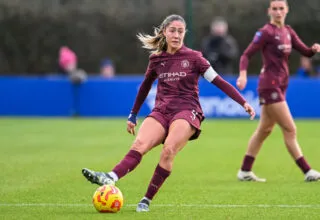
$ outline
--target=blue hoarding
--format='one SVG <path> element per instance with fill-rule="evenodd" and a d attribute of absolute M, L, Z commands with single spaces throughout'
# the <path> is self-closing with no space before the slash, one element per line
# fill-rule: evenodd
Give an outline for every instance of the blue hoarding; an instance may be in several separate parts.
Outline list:
<path fill-rule="evenodd" d="M 35 77 L 31 78 L 17 77 L 0 77 L 0 116 L 70 116 L 76 114 L 83 116 L 106 116 L 110 117 L 123 116 L 127 116 L 131 109 L 140 84 L 143 78 L 140 76 L 136 77 L 118 77 L 111 79 L 103 79 L 96 77 L 91 78 L 81 85 L 72 85 L 67 78 L 61 77 L 49 77 L 41 78 Z M 318 101 L 320 94 L 320 79 L 308 79 L 292 78 L 288 89 L 287 96 L 288 103 L 294 117 L 307 118 L 320 118 L 320 105 Z M 214 86 L 201 78 L 199 83 L 200 93 L 200 101 L 206 117 L 248 117 L 241 107 Z M 241 92 L 245 97 L 252 106 L 253 104 L 259 116 L 259 110 L 258 99 L 256 89 L 257 81 L 256 77 L 249 78 L 247 88 Z M 151 110 L 154 104 L 154 100 L 156 93 L 156 85 L 153 86 L 147 98 L 140 111 L 139 115 L 147 115 Z M 227 76 L 226 80 L 235 86 L 236 78 Z"/>

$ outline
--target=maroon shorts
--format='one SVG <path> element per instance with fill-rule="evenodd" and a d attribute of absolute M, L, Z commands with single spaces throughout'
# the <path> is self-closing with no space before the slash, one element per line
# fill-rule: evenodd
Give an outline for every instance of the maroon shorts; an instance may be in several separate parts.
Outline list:
<path fill-rule="evenodd" d="M 287 86 L 280 86 L 280 87 L 265 89 L 259 89 L 258 91 L 259 97 L 259 101 L 260 105 L 266 105 L 284 101 L 286 100 L 286 94 Z"/>
<path fill-rule="evenodd" d="M 201 132 L 201 122 L 202 122 L 204 118 L 202 114 L 198 113 L 194 110 L 183 110 L 183 111 L 172 113 L 165 113 L 165 114 L 158 111 L 153 111 L 146 117 L 152 117 L 158 121 L 164 128 L 166 132 L 166 136 L 168 134 L 169 128 L 173 121 L 179 119 L 185 119 L 190 125 L 196 129 L 196 132 L 191 136 L 189 140 L 193 140 L 198 138 Z"/>

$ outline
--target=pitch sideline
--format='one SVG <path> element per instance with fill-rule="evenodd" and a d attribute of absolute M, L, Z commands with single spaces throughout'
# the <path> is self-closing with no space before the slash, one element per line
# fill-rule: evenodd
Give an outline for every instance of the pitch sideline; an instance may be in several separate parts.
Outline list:
<path fill-rule="evenodd" d="M 307 208 L 320 209 L 320 204 L 154 204 L 151 206 L 156 207 L 187 207 L 208 208 Z M 35 207 L 39 206 L 44 207 L 89 207 L 93 205 L 91 204 L 83 204 L 61 203 L 9 203 L 0 203 L 0 207 Z M 136 204 L 125 204 L 124 206 L 130 207 L 138 205 Z"/>

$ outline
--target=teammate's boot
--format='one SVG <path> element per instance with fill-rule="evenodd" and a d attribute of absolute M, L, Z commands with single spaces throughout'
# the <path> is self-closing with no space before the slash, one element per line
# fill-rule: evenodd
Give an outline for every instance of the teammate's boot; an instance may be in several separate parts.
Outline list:
<path fill-rule="evenodd" d="M 83 168 L 82 171 L 83 176 L 89 181 L 94 184 L 103 185 L 115 185 L 115 182 L 109 174 L 101 172 L 96 172 L 86 168 Z"/>
<path fill-rule="evenodd" d="M 305 181 L 307 182 L 320 181 L 320 172 L 319 172 L 315 170 L 312 169 L 308 171 L 305 175 Z"/>
<path fill-rule="evenodd" d="M 141 199 L 137 206 L 136 211 L 137 212 L 149 212 L 150 199 L 149 201 L 147 198 L 142 198 L 144 199 Z"/>
<path fill-rule="evenodd" d="M 266 179 L 257 177 L 252 171 L 245 171 L 239 170 L 238 174 L 237 175 L 238 180 L 243 181 L 249 181 L 262 182 L 266 182 Z"/>

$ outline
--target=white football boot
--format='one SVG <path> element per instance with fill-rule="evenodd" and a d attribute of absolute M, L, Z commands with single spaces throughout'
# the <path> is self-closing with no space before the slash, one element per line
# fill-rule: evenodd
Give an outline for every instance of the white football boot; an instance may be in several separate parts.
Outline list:
<path fill-rule="evenodd" d="M 150 200 L 144 197 L 145 198 L 142 198 L 140 202 L 138 204 L 136 210 L 136 212 L 149 212 L 149 210 Z"/>
<path fill-rule="evenodd" d="M 307 182 L 320 181 L 320 172 L 319 172 L 315 170 L 312 169 L 308 171 L 305 175 L 305 181 Z"/>
<path fill-rule="evenodd" d="M 249 181 L 262 182 L 266 182 L 266 179 L 257 177 L 252 171 L 245 171 L 239 170 L 238 174 L 237 175 L 238 180 L 243 181 Z"/>

